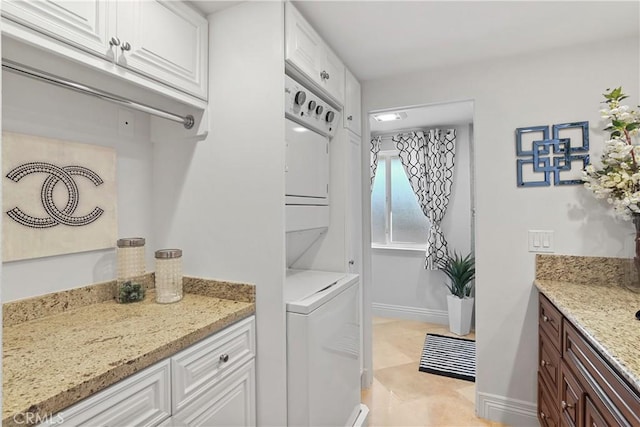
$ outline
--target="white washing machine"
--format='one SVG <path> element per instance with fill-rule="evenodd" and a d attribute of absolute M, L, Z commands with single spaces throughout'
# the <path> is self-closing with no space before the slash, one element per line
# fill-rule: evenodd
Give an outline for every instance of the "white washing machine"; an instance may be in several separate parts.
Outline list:
<path fill-rule="evenodd" d="M 359 349 L 359 275 L 309 270 L 288 270 L 285 285 L 285 298 L 287 314 L 287 365 L 288 425 L 293 426 L 313 426 L 322 427 L 367 425 L 368 407 L 361 405 Z"/>

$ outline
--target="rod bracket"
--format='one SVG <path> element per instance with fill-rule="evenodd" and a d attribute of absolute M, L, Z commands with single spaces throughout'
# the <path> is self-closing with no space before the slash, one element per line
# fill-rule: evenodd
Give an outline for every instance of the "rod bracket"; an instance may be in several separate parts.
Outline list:
<path fill-rule="evenodd" d="M 186 129 L 190 129 L 194 127 L 195 121 L 193 115 L 190 115 L 190 114 L 184 117 L 184 126 Z"/>

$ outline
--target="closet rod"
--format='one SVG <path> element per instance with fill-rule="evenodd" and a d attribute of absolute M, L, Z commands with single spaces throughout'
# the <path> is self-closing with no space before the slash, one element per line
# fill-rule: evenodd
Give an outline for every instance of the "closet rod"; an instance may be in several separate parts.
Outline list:
<path fill-rule="evenodd" d="M 32 68 L 3 58 L 2 63 L 3 69 L 11 72 L 42 81 L 115 103 L 136 110 L 151 114 L 166 119 L 183 124 L 186 129 L 191 129 L 195 123 L 193 115 L 182 116 L 132 101 L 110 93 L 88 86 L 70 81 L 55 75 Z"/>

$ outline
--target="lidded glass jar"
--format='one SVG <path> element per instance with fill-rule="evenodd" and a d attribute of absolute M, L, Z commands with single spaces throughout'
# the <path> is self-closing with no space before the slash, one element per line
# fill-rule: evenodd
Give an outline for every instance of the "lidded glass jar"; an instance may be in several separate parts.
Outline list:
<path fill-rule="evenodd" d="M 182 258 L 182 250 L 178 249 L 162 249 L 155 252 L 155 262 L 156 266 L 155 277 L 156 299 L 156 303 L 169 303 L 176 302 L 182 299 L 183 295 Z"/>
<path fill-rule="evenodd" d="M 121 303 L 135 302 L 144 299 L 144 288 L 142 284 L 143 277 L 146 271 L 145 248 L 145 238 L 135 237 L 133 238 L 122 238 L 117 241 L 117 301 Z"/>

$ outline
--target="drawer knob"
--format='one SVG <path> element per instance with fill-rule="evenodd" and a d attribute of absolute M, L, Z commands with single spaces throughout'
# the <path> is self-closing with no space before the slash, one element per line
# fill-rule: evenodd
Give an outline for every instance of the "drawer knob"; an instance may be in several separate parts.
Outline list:
<path fill-rule="evenodd" d="M 544 361 L 546 360 L 541 360 L 540 364 L 541 364 L 542 367 L 544 367 L 548 365 L 548 362 Z"/>
<path fill-rule="evenodd" d="M 219 360 L 223 363 L 224 363 L 228 362 L 229 358 L 229 355 L 227 354 L 222 354 L 221 356 L 220 354 Z"/>
<path fill-rule="evenodd" d="M 547 416 L 546 415 L 542 410 L 540 413 L 540 418 L 544 420 L 544 418 L 545 420 Z"/>
<path fill-rule="evenodd" d="M 121 42 L 120 41 L 118 37 L 112 36 L 109 42 L 110 46 L 119 46 Z"/>
<path fill-rule="evenodd" d="M 124 53 L 124 51 L 130 51 L 131 47 L 131 45 L 127 42 L 126 41 L 121 45 L 121 49 Z"/>
<path fill-rule="evenodd" d="M 323 70 L 320 74 L 321 79 L 326 80 L 328 80 L 330 77 L 329 73 Z"/>
<path fill-rule="evenodd" d="M 562 410 L 563 409 L 569 409 L 573 408 L 573 406 L 572 404 L 568 404 L 567 402 L 563 400 L 561 403 Z"/>
<path fill-rule="evenodd" d="M 544 314 L 542 318 L 544 322 L 549 322 L 550 319 L 545 315 Z"/>

